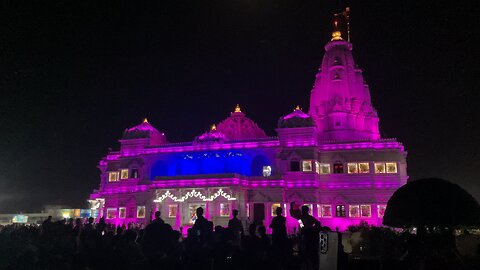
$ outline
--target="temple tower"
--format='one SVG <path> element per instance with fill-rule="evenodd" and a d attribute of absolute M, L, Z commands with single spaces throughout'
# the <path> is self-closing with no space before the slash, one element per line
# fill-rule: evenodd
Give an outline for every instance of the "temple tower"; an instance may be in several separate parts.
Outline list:
<path fill-rule="evenodd" d="M 350 141 L 367 140 L 378 140 L 380 137 L 378 125 L 378 116 L 376 111 L 371 102 L 369 87 L 364 81 L 361 69 L 357 67 L 352 55 L 352 44 L 347 40 L 342 37 L 342 25 L 344 31 L 348 23 L 348 10 L 343 14 L 341 21 L 337 15 L 334 21 L 334 29 L 331 40 L 325 46 L 325 54 L 320 68 L 317 74 L 315 83 L 311 92 L 309 113 L 313 118 L 317 126 L 320 140 Z M 348 29 L 343 32 L 349 32 Z"/>

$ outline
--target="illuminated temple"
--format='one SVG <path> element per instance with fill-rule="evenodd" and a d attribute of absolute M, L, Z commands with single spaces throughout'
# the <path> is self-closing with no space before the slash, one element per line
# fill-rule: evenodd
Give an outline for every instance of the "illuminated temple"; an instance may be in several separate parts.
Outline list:
<path fill-rule="evenodd" d="M 231 211 L 238 208 L 244 226 L 252 222 L 262 222 L 268 226 L 277 206 L 284 207 L 287 218 L 290 214 L 290 204 L 308 205 L 313 216 L 317 217 L 323 225 L 344 230 L 348 225 L 357 224 L 362 220 L 374 225 L 381 225 L 387 201 L 396 189 L 405 184 L 408 178 L 406 170 L 406 152 L 402 144 L 394 139 L 382 138 L 379 132 L 379 118 L 371 102 L 369 87 L 364 81 L 361 69 L 355 64 L 352 54 L 352 45 L 341 31 L 335 28 L 331 41 L 325 45 L 325 53 L 311 93 L 309 111 L 303 111 L 298 107 L 292 112 L 279 119 L 275 137 L 270 137 L 237 106 L 226 119 L 212 126 L 211 130 L 196 137 L 191 142 L 177 143 L 168 142 L 166 134 L 151 125 L 146 119 L 138 125 L 125 130 L 120 140 L 120 150 L 110 152 L 99 162 L 100 176 L 100 185 L 89 197 L 90 206 L 97 218 L 104 217 L 107 222 L 119 225 L 132 223 L 148 223 L 155 211 L 161 210 L 163 219 L 176 229 L 190 227 L 196 220 L 194 210 L 200 206 L 204 207 L 206 217 L 217 225 L 225 226 L 231 217 Z"/>

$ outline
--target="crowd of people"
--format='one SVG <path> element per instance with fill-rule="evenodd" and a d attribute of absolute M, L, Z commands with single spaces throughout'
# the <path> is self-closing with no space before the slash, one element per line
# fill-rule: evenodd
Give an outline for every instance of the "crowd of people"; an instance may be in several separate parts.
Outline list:
<path fill-rule="evenodd" d="M 118 227 L 107 224 L 102 217 L 97 224 L 92 217 L 85 224 L 81 219 L 53 221 L 50 216 L 41 226 L 27 226 L 9 225 L 0 228 L 0 269 L 179 269 L 318 269 L 319 261 L 319 234 L 321 227 L 320 222 L 311 215 L 307 206 L 303 206 L 299 222 L 299 232 L 292 236 L 287 236 L 286 220 L 280 207 L 276 209 L 276 215 L 269 226 L 273 234 L 267 235 L 267 228 L 261 223 L 250 224 L 245 232 L 242 223 L 238 218 L 238 211 L 234 209 L 227 227 L 216 226 L 204 217 L 204 210 L 200 207 L 196 209 L 197 219 L 185 237 L 162 220 L 160 211 L 155 213 L 155 217 L 146 227 L 133 225 Z"/>

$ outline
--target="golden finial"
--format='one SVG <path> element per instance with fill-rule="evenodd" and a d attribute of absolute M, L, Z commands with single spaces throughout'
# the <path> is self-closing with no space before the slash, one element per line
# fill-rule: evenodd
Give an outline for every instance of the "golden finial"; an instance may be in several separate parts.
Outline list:
<path fill-rule="evenodd" d="M 147 118 L 144 118 L 143 123 L 148 123 L 148 122 Z"/>
<path fill-rule="evenodd" d="M 346 6 L 345 11 L 344 11 L 340 13 L 334 14 L 335 19 L 334 20 L 334 29 L 332 33 L 332 36 L 331 41 L 334 41 L 343 40 L 341 31 L 339 26 L 339 22 L 338 19 L 341 19 L 340 23 L 344 26 L 346 26 L 347 37 L 347 41 L 350 42 L 350 20 L 349 22 L 350 16 L 349 18 L 350 8 Z"/>
<path fill-rule="evenodd" d="M 343 40 L 343 38 L 341 36 L 341 32 L 339 31 L 334 31 L 333 33 L 332 31 L 332 36 L 331 41 Z"/>
<path fill-rule="evenodd" d="M 216 126 L 214 123 L 211 127 L 211 131 L 216 131 Z"/>
<path fill-rule="evenodd" d="M 238 103 L 235 108 L 234 112 L 237 113 L 241 112 L 241 109 Z"/>
<path fill-rule="evenodd" d="M 298 105 L 296 106 L 294 111 L 297 110 L 301 110 L 301 107 Z"/>

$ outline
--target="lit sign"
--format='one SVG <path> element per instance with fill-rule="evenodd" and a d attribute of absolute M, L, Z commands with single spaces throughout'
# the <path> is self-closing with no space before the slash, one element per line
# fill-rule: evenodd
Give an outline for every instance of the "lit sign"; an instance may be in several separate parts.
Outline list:
<path fill-rule="evenodd" d="M 12 219 L 12 223 L 27 223 L 28 220 L 28 216 L 24 215 L 15 215 Z"/>

